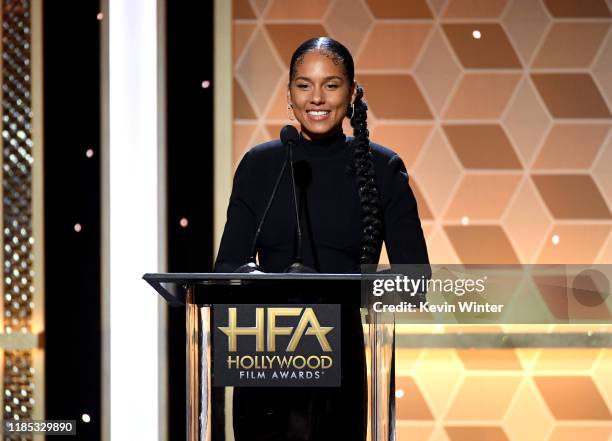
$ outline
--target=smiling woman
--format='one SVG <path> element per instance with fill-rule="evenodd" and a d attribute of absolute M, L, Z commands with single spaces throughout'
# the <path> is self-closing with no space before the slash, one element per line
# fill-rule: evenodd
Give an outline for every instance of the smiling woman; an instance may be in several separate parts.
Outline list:
<path fill-rule="evenodd" d="M 309 39 L 296 49 L 291 59 L 287 94 L 289 119 L 296 119 L 300 126 L 300 137 L 294 152 L 300 221 L 304 234 L 303 263 L 319 272 L 334 273 L 359 273 L 361 264 L 377 263 L 384 240 L 390 263 L 429 263 L 415 199 L 408 183 L 408 176 L 401 158 L 393 151 L 370 141 L 367 126 L 367 105 L 364 99 L 364 90 L 355 80 L 355 69 L 351 54 L 341 43 L 326 37 Z M 215 267 L 218 272 L 232 272 L 249 259 L 250 246 L 285 158 L 285 148 L 278 139 L 256 146 L 246 153 L 237 168 L 224 231 Z M 281 272 L 291 263 L 294 256 L 296 220 L 292 213 L 293 198 L 289 174 L 284 173 L 274 203 L 267 215 L 256 246 L 260 266 L 267 272 Z M 346 137 L 342 129 L 343 119 L 349 117 L 354 137 Z"/>
<path fill-rule="evenodd" d="M 292 154 L 296 190 L 293 194 L 292 174 L 284 172 L 287 149 L 278 139 L 256 146 L 246 153 L 236 171 L 227 214 L 227 219 L 215 267 L 216 272 L 233 272 L 249 259 L 254 246 L 261 268 L 265 272 L 283 272 L 298 257 L 304 265 L 321 273 L 359 273 L 363 264 L 377 264 L 384 240 L 391 263 L 429 263 L 415 199 L 408 183 L 408 176 L 401 158 L 390 149 L 370 142 L 367 126 L 367 108 L 363 89 L 355 80 L 355 70 L 352 56 L 342 44 L 326 36 L 306 41 L 296 50 L 291 59 L 287 94 L 289 118 L 299 123 L 300 135 Z M 367 392 L 360 310 L 343 307 L 342 312 L 342 336 L 342 387 L 325 389 L 309 388 L 267 390 L 240 388 L 234 390 L 234 429 L 236 440 L 365 440 Z M 342 127 L 345 118 L 349 117 L 354 137 L 345 137 Z M 259 237 L 253 247 L 252 242 L 264 214 L 267 213 Z M 296 239 L 298 226 L 304 233 L 303 250 Z M 269 194 L 276 192 L 273 203 L 269 203 Z M 296 217 L 294 203 L 299 210 Z"/>
<path fill-rule="evenodd" d="M 350 103 L 355 100 L 356 84 L 349 84 L 348 79 L 341 66 L 331 57 L 319 52 L 300 54 L 292 64 L 296 68 L 291 72 L 295 77 L 290 80 L 288 88 L 288 106 L 293 115 L 300 123 L 303 136 L 309 140 L 321 138 L 342 131 L 342 121 L 346 117 Z"/>

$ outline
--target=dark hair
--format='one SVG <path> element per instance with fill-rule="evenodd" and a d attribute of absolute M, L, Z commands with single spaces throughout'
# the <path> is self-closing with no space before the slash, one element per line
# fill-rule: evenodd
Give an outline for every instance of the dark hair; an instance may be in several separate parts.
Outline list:
<path fill-rule="evenodd" d="M 353 162 L 349 170 L 355 175 L 358 189 L 361 208 L 361 235 L 360 264 L 373 264 L 377 263 L 382 243 L 382 214 L 378 189 L 376 185 L 375 173 L 367 126 L 367 104 L 363 98 L 364 93 L 363 89 L 354 79 L 354 61 L 348 49 L 336 40 L 326 37 L 319 37 L 308 40 L 300 45 L 293 54 L 290 63 L 289 81 L 291 82 L 295 76 L 297 65 L 307 52 L 319 52 L 330 56 L 334 62 L 343 66 L 350 85 L 355 85 L 356 91 L 353 114 L 350 115 L 354 138 L 351 143 L 353 154 Z"/>

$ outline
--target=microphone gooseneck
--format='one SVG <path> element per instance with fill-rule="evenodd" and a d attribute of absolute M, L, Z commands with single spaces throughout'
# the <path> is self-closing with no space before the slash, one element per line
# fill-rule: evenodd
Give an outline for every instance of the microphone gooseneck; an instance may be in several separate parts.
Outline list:
<path fill-rule="evenodd" d="M 294 211 L 296 220 L 296 226 L 297 240 L 296 253 L 294 257 L 294 263 L 301 263 L 302 237 L 300 217 L 297 199 L 297 195 L 295 177 L 294 167 L 293 160 L 293 143 L 288 143 L 288 150 L 290 170 L 290 175 L 293 198 Z"/>
<path fill-rule="evenodd" d="M 296 251 L 293 263 L 285 269 L 284 273 L 316 273 L 315 270 L 302 264 L 302 232 L 297 197 L 296 184 L 293 160 L 293 146 L 296 145 L 299 139 L 299 135 L 295 127 L 288 125 L 281 130 L 281 140 L 283 144 L 287 146 L 287 158 L 289 165 L 291 186 L 292 190 L 294 210 L 296 221 L 296 232 L 297 238 Z"/>
<path fill-rule="evenodd" d="M 247 273 L 264 272 L 256 262 L 257 247 L 260 234 L 263 226 L 273 202 L 276 196 L 282 177 L 283 176 L 287 165 L 288 159 L 286 158 L 283 163 L 280 171 L 278 175 L 270 197 L 260 220 L 258 224 L 252 243 L 249 256 L 246 263 L 235 270 L 234 273 Z"/>
<path fill-rule="evenodd" d="M 246 263 L 235 270 L 234 273 L 263 273 L 263 271 L 256 262 L 257 247 L 260 235 L 264 224 L 277 193 L 283 176 L 288 163 L 290 172 L 290 181 L 292 189 L 293 201 L 296 223 L 297 242 L 296 247 L 296 252 L 293 263 L 285 269 L 284 273 L 316 273 L 316 271 L 302 264 L 302 234 L 297 197 L 296 182 L 294 173 L 293 156 L 293 146 L 297 144 L 300 136 L 294 126 L 286 125 L 281 131 L 280 136 L 282 144 L 287 147 L 287 153 L 265 209 L 259 222 L 251 245 L 249 256 Z"/>

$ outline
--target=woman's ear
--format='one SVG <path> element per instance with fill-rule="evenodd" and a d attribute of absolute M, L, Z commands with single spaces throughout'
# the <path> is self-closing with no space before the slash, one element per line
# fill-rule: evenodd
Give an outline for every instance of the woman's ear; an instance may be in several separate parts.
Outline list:
<path fill-rule="evenodd" d="M 357 92 L 357 88 L 358 84 L 356 81 L 354 81 L 351 87 L 351 94 L 350 103 L 354 103 Z"/>

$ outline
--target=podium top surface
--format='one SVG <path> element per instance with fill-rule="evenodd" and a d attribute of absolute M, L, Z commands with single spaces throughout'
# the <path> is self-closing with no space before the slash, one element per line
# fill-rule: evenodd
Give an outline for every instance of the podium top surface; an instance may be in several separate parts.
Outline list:
<path fill-rule="evenodd" d="M 191 285 L 223 286 L 277 282 L 316 281 L 320 282 L 329 281 L 359 281 L 364 279 L 364 274 L 323 274 L 319 273 L 303 274 L 273 273 L 145 273 L 142 278 L 151 286 L 172 306 L 185 305 L 185 295 L 180 291 Z M 169 285 L 174 287 L 174 294 L 163 285 Z"/>
<path fill-rule="evenodd" d="M 222 283 L 233 280 L 239 281 L 242 280 L 322 280 L 361 280 L 363 274 L 333 274 L 311 273 L 211 273 L 147 273 L 143 275 L 143 279 L 147 281 L 158 281 L 162 283 L 204 283 L 208 282 L 213 283 L 217 282 Z"/>

